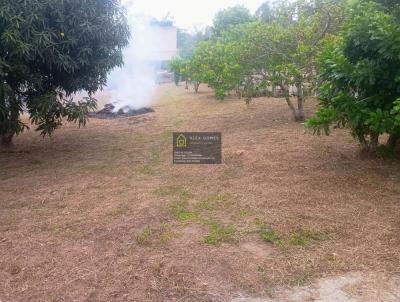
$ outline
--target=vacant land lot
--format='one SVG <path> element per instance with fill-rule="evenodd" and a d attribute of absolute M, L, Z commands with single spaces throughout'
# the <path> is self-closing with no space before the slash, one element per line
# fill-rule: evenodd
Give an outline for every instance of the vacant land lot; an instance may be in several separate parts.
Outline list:
<path fill-rule="evenodd" d="M 347 277 L 352 283 L 339 294 L 339 302 L 349 295 L 363 301 L 398 301 L 400 264 L 400 170 L 398 161 L 362 157 L 347 130 L 338 130 L 329 137 L 315 137 L 305 132 L 302 125 L 293 121 L 285 102 L 279 99 L 258 99 L 248 106 L 239 100 L 215 101 L 211 92 L 204 91 L 196 95 L 170 85 L 160 86 L 154 113 L 135 117 L 112 120 L 91 120 L 86 129 L 78 129 L 71 125 L 57 131 L 51 139 L 43 139 L 31 130 L 16 139 L 14 149 L 0 152 L 0 301 L 229 301 L 243 297 L 265 298 L 278 297 L 299 297 L 321 278 Z M 221 131 L 223 136 L 223 164 L 207 166 L 172 166 L 172 133 L 176 131 Z M 313 111 L 313 102 L 307 102 L 308 114 Z M 295 286 L 302 286 L 298 294 L 292 294 Z M 347 285 L 333 278 L 331 284 Z"/>

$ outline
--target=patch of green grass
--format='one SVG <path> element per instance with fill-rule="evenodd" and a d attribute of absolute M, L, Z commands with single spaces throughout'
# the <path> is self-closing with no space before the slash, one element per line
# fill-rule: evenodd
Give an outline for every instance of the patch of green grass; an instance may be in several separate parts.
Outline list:
<path fill-rule="evenodd" d="M 261 238 L 265 241 L 269 243 L 273 243 L 279 240 L 279 236 L 275 233 L 275 231 L 270 228 L 266 227 L 265 227 L 261 229 L 259 235 L 260 233 Z"/>
<path fill-rule="evenodd" d="M 170 204 L 169 208 L 172 214 L 179 220 L 184 221 L 193 220 L 198 217 L 198 213 L 191 211 L 187 210 L 188 201 L 193 195 L 188 191 L 181 187 L 177 186 L 164 186 L 166 187 L 161 187 L 154 190 L 154 194 L 155 193 L 161 196 L 172 196 L 176 197 L 176 201 Z"/>
<path fill-rule="evenodd" d="M 259 235 L 265 242 L 272 243 L 279 248 L 283 250 L 287 250 L 291 246 L 306 246 L 313 242 L 320 241 L 328 240 L 329 236 L 325 233 L 320 231 L 310 230 L 305 230 L 303 229 L 298 231 L 292 232 L 287 236 L 283 236 L 283 238 L 277 234 L 274 230 L 264 224 L 260 218 L 256 218 L 253 223 L 259 227 Z"/>
<path fill-rule="evenodd" d="M 148 226 L 146 227 L 140 232 L 135 236 L 135 240 L 138 244 L 143 245 L 149 245 L 153 243 L 156 243 L 165 244 L 172 239 L 177 236 L 176 233 L 172 232 L 168 230 L 166 225 L 160 225 L 162 226 L 152 227 Z"/>
<path fill-rule="evenodd" d="M 162 224 L 162 226 L 154 228 L 152 228 L 148 226 L 135 236 L 135 240 L 138 244 L 143 245 L 149 245 L 153 243 L 157 243 L 164 244 L 168 243 L 173 238 L 177 237 L 177 234 L 173 232 L 167 230 L 166 226 Z"/>
<path fill-rule="evenodd" d="M 315 241 L 323 241 L 329 239 L 327 235 L 324 233 L 319 231 L 307 230 L 299 230 L 301 231 L 294 232 L 290 234 L 289 240 L 289 244 L 297 246 L 305 246 L 309 244 L 310 242 Z"/>
<path fill-rule="evenodd" d="M 198 214 L 194 212 L 186 211 L 183 211 L 175 213 L 175 217 L 179 220 L 184 221 L 195 220 L 198 216 Z"/>
<path fill-rule="evenodd" d="M 189 211 L 187 209 L 187 202 L 183 200 L 180 200 L 175 202 L 170 205 L 170 209 L 175 218 L 182 221 L 187 221 L 196 219 L 199 215 L 195 212 Z"/>
<path fill-rule="evenodd" d="M 221 222 L 215 221 L 211 221 L 213 222 L 209 222 L 210 230 L 209 229 L 209 234 L 204 237 L 203 239 L 203 243 L 212 245 L 216 245 L 225 242 L 230 243 L 235 241 L 235 237 L 234 236 L 236 232 L 235 226 L 231 224 L 229 225 L 225 225 Z"/>

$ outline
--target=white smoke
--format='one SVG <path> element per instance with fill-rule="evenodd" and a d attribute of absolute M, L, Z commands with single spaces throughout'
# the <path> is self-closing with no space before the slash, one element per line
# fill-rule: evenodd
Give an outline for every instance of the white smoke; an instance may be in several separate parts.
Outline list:
<path fill-rule="evenodd" d="M 124 65 L 120 68 L 113 70 L 110 74 L 108 78 L 107 90 L 109 90 L 112 96 L 112 102 L 116 111 L 124 107 L 128 107 L 132 109 L 136 109 L 147 106 L 151 103 L 152 97 L 155 90 L 156 82 L 156 75 L 154 61 L 154 55 L 157 51 L 157 42 L 154 31 L 149 24 L 149 19 L 141 15 L 136 14 L 134 10 L 128 8 L 128 18 L 131 31 L 131 38 L 129 46 L 123 50 L 124 60 Z"/>

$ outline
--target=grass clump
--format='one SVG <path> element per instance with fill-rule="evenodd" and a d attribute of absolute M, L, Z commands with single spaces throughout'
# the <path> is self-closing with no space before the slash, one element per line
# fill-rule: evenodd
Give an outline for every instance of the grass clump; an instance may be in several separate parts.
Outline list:
<path fill-rule="evenodd" d="M 263 227 L 260 231 L 259 233 L 261 237 L 265 242 L 272 243 L 273 243 L 280 239 L 279 238 L 275 231 L 270 228 L 266 227 Z"/>
<path fill-rule="evenodd" d="M 138 244 L 142 245 L 149 244 L 151 239 L 152 234 L 153 236 L 153 230 L 149 227 L 145 227 L 140 233 L 136 235 L 135 239 Z"/>
<path fill-rule="evenodd" d="M 290 245 L 301 246 L 305 246 L 312 242 L 313 241 L 323 241 L 329 239 L 327 235 L 324 233 L 319 231 L 307 230 L 301 230 L 290 234 L 289 241 Z"/>
<path fill-rule="evenodd" d="M 168 231 L 168 227 L 166 225 L 162 225 L 157 227 L 152 227 L 148 226 L 146 227 L 139 233 L 135 236 L 135 241 L 140 245 L 149 245 L 153 243 L 156 243 L 165 244 L 172 239 L 177 236 L 175 232 Z"/>
<path fill-rule="evenodd" d="M 170 210 L 175 217 L 177 219 L 183 221 L 187 221 L 196 219 L 198 215 L 197 213 L 190 211 L 187 210 L 187 202 L 183 200 L 180 200 L 175 202 L 170 205 Z"/>
<path fill-rule="evenodd" d="M 158 239 L 161 244 L 165 244 L 171 240 L 172 239 L 177 237 L 179 235 L 175 234 L 177 233 L 164 231 L 158 235 Z"/>
<path fill-rule="evenodd" d="M 250 211 L 246 209 L 240 209 L 239 212 L 239 216 L 241 217 L 245 217 L 249 215 L 250 215 Z"/>
<path fill-rule="evenodd" d="M 232 225 L 225 225 L 220 222 L 214 221 L 209 223 L 210 227 L 210 229 L 209 234 L 204 237 L 203 239 L 203 243 L 212 245 L 216 245 L 225 242 L 234 242 L 235 240 L 234 236 L 236 231 L 235 227 Z"/>
<path fill-rule="evenodd" d="M 188 204 L 188 200 L 193 196 L 189 191 L 185 190 L 181 187 L 177 186 L 167 186 L 158 188 L 153 192 L 161 196 L 174 196 L 177 200 L 171 203 L 169 207 L 171 213 L 179 220 L 184 221 L 193 220 L 197 218 L 198 214 L 195 212 L 187 210 Z"/>

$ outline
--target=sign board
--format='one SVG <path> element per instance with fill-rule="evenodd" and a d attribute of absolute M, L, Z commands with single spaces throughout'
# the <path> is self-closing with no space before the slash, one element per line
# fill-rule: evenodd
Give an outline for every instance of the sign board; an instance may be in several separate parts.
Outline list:
<path fill-rule="evenodd" d="M 221 142 L 221 133 L 217 132 L 173 132 L 173 164 L 221 164 Z"/>

